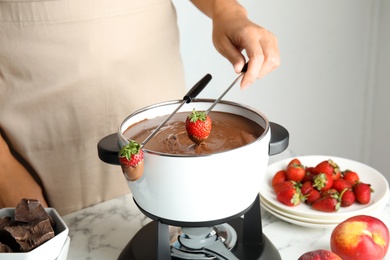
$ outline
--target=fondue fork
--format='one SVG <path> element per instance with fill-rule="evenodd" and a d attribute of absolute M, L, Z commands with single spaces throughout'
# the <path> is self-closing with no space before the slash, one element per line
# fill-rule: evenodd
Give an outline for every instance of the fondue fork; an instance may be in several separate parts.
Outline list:
<path fill-rule="evenodd" d="M 222 94 L 218 99 L 216 99 L 214 103 L 205 111 L 206 115 L 218 104 L 225 95 L 237 82 L 244 74 L 247 70 L 248 64 L 247 62 L 242 69 L 241 72 L 241 73 L 231 84 Z"/>
<path fill-rule="evenodd" d="M 183 98 L 183 100 L 179 106 L 150 134 L 141 144 L 141 148 L 146 145 L 147 142 L 165 125 L 177 112 L 185 103 L 190 103 L 205 87 L 210 81 L 213 77 L 209 74 L 207 74 L 191 88 Z"/>

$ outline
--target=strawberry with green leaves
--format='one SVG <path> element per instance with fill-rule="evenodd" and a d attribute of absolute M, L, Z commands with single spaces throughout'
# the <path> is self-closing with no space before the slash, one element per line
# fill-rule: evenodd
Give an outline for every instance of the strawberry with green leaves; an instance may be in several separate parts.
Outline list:
<path fill-rule="evenodd" d="M 302 200 L 302 196 L 300 192 L 299 188 L 287 188 L 282 190 L 277 193 L 277 200 L 282 203 L 288 206 L 295 206 L 299 205 Z"/>
<path fill-rule="evenodd" d="M 335 180 L 340 178 L 341 176 L 341 172 L 339 167 L 338 164 L 333 161 L 334 160 L 329 159 L 321 162 L 315 166 L 315 170 L 319 173 L 324 173 L 330 175 Z"/>
<path fill-rule="evenodd" d="M 358 182 L 360 181 L 359 175 L 355 172 L 353 171 L 347 170 L 343 172 L 343 176 L 342 178 L 350 182 L 354 185 Z"/>
<path fill-rule="evenodd" d="M 273 189 L 276 194 L 281 191 L 285 189 L 294 188 L 294 189 L 299 188 L 299 185 L 296 183 L 292 181 L 287 180 L 281 183 L 276 184 L 273 188 Z"/>
<path fill-rule="evenodd" d="M 350 206 L 355 203 L 356 200 L 355 195 L 352 189 L 344 188 L 346 189 L 342 191 L 340 197 L 341 195 L 341 207 L 346 207 Z"/>
<path fill-rule="evenodd" d="M 356 199 L 356 201 L 360 203 L 361 204 L 367 204 L 370 202 L 371 198 L 371 192 L 373 191 L 370 184 L 359 182 L 353 186 L 353 191 L 355 195 Z"/>
<path fill-rule="evenodd" d="M 126 178 L 130 181 L 134 181 L 138 179 L 142 176 L 144 167 L 143 159 L 144 155 L 140 145 L 136 142 L 132 140 L 129 140 L 129 143 L 122 147 L 118 154 L 120 164 L 123 172 Z"/>
<path fill-rule="evenodd" d="M 274 187 L 279 184 L 285 182 L 287 179 L 286 175 L 286 171 L 284 170 L 279 170 L 281 171 L 276 172 L 272 179 L 272 187 Z"/>
<path fill-rule="evenodd" d="M 342 178 L 335 180 L 333 182 L 332 188 L 336 189 L 338 192 L 342 192 L 345 189 L 352 189 L 352 183 Z"/>
<path fill-rule="evenodd" d="M 287 179 L 298 183 L 302 182 L 303 178 L 304 179 L 306 172 L 304 166 L 303 166 L 299 164 L 294 164 L 289 167 L 288 167 L 286 171 L 286 175 Z"/>
<path fill-rule="evenodd" d="M 301 192 L 305 199 L 305 202 L 310 205 L 311 204 L 315 201 L 321 197 L 321 195 L 319 191 L 313 187 L 313 183 L 309 181 L 305 181 L 300 188 L 301 190 Z"/>
<path fill-rule="evenodd" d="M 330 189 L 332 186 L 334 181 L 333 180 L 332 176 L 324 173 L 319 173 L 321 174 L 316 175 L 313 180 L 313 186 L 319 190 L 320 191 L 324 191 Z"/>
<path fill-rule="evenodd" d="M 336 212 L 340 208 L 341 202 L 340 198 L 338 194 L 332 194 L 330 193 L 325 196 L 324 196 L 317 200 L 312 203 L 312 208 L 319 211 L 328 212 Z"/>
<path fill-rule="evenodd" d="M 200 144 L 209 137 L 211 130 L 212 126 L 212 122 L 211 118 L 207 115 L 205 111 L 197 111 L 194 109 L 191 114 L 187 116 L 186 121 L 186 129 L 188 136 L 192 141 L 198 145 Z"/>

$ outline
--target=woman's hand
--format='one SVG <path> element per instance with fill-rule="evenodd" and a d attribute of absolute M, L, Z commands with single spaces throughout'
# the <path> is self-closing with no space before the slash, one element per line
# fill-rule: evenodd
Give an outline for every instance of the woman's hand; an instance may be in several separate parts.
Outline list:
<path fill-rule="evenodd" d="M 248 58 L 248 68 L 241 82 L 241 87 L 245 88 L 252 84 L 256 79 L 264 76 L 275 69 L 280 65 L 280 55 L 277 40 L 273 34 L 267 30 L 254 23 L 248 19 L 246 10 L 234 0 L 192 0 L 193 4 L 213 20 L 213 42 L 216 49 L 231 62 L 236 72 L 239 73 L 246 62 L 242 52 L 244 49 Z"/>

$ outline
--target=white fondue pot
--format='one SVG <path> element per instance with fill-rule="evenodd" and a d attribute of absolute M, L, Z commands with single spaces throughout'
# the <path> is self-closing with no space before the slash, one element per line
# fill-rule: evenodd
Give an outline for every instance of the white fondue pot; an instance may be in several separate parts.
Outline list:
<path fill-rule="evenodd" d="M 270 124 L 282 129 L 284 141 L 280 144 L 270 142 L 273 129 L 265 116 L 255 109 L 232 102 L 222 101 L 212 110 L 235 114 L 245 117 L 255 122 L 266 130 L 253 142 L 238 148 L 223 152 L 205 155 L 177 155 L 157 153 L 144 148 L 144 175 L 136 181 L 128 183 L 137 206 L 149 217 L 165 220 L 166 223 L 206 223 L 240 216 L 252 205 L 258 194 L 268 163 L 269 156 L 283 151 L 288 146 L 288 132 L 282 127 L 273 123 Z M 117 141 L 120 147 L 127 143 L 127 139 L 123 134 L 130 126 L 143 120 L 168 115 L 182 102 L 178 100 L 156 104 L 136 111 L 125 119 L 120 126 L 117 135 Z M 210 99 L 198 99 L 183 107 L 177 112 L 186 112 L 190 113 L 193 109 L 198 110 L 207 110 L 214 101 Z M 104 156 L 100 150 L 99 155 L 104 162 Z"/>

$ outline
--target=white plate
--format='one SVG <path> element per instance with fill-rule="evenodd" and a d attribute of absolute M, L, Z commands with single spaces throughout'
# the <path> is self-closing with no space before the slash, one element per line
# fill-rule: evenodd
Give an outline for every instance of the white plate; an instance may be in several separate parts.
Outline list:
<path fill-rule="evenodd" d="M 265 204 L 262 204 L 261 207 L 271 214 L 280 219 L 289 223 L 294 224 L 300 226 L 311 228 L 333 228 L 338 224 L 332 223 L 331 224 L 325 223 L 307 222 L 305 221 L 294 219 L 287 217 L 274 211 Z"/>
<path fill-rule="evenodd" d="M 260 199 L 261 205 L 268 209 L 272 210 L 272 214 L 273 212 L 279 215 L 281 215 L 287 218 L 303 222 L 311 222 L 319 224 L 336 224 L 340 223 L 340 222 L 345 219 L 330 219 L 332 220 L 326 219 L 316 219 L 304 217 L 297 215 L 292 214 L 287 212 L 282 211 L 275 207 L 267 201 L 261 196 L 260 195 Z"/>
<path fill-rule="evenodd" d="M 270 204 L 260 195 L 261 206 L 267 211 L 273 215 L 284 220 L 288 222 L 302 226 L 320 228 L 334 227 L 336 225 L 348 218 L 332 219 L 324 219 L 308 218 L 288 213 L 281 211 L 274 207 Z M 371 215 L 376 217 L 380 217 L 380 214 L 386 206 L 387 203 L 382 202 L 377 208 L 372 211 L 364 213 L 367 215 Z"/>
<path fill-rule="evenodd" d="M 389 198 L 389 186 L 387 181 L 381 173 L 369 166 L 358 162 L 347 159 L 331 156 L 299 156 L 282 160 L 274 163 L 268 166 L 264 179 L 261 185 L 260 194 L 268 203 L 274 209 L 297 216 L 313 219 L 319 219 L 336 220 L 345 219 L 352 216 L 367 213 L 376 209 L 381 205 L 386 204 Z M 348 207 L 341 208 L 336 212 L 329 213 L 313 210 L 310 206 L 303 203 L 294 207 L 287 206 L 281 203 L 276 199 L 276 195 L 273 190 L 271 182 L 273 177 L 276 172 L 287 167 L 287 164 L 294 158 L 298 158 L 302 164 L 308 167 L 313 167 L 325 160 L 331 159 L 336 163 L 337 163 L 342 171 L 349 169 L 357 172 L 359 175 L 362 182 L 369 183 L 374 191 L 371 196 L 371 200 L 369 204 L 363 205 L 356 203 Z"/>

